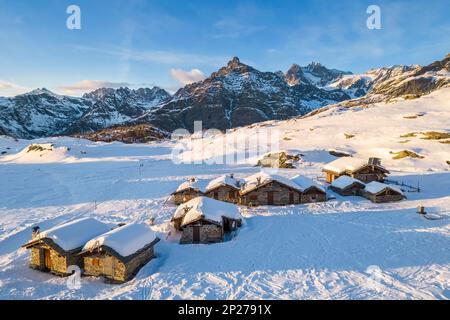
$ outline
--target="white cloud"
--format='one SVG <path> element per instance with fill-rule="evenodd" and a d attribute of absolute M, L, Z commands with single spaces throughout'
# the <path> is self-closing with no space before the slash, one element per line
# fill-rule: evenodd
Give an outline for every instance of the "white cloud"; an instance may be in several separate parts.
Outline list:
<path fill-rule="evenodd" d="M 206 78 L 204 74 L 201 70 L 197 69 L 193 69 L 190 71 L 186 71 L 179 69 L 171 69 L 170 72 L 172 77 L 177 80 L 180 84 L 184 86 L 185 85 L 204 80 Z"/>
<path fill-rule="evenodd" d="M 0 81 L 0 90 L 8 89 L 12 88 L 12 84 L 6 82 Z"/>
<path fill-rule="evenodd" d="M 79 95 L 84 93 L 93 91 L 100 88 L 112 88 L 116 89 L 122 87 L 129 87 L 134 85 L 126 82 L 112 82 L 100 80 L 82 80 L 72 85 L 56 87 L 57 91 L 67 95 Z"/>
<path fill-rule="evenodd" d="M 9 81 L 0 80 L 0 96 L 13 96 L 27 92 L 30 89 L 21 86 L 17 84 L 9 82 Z"/>

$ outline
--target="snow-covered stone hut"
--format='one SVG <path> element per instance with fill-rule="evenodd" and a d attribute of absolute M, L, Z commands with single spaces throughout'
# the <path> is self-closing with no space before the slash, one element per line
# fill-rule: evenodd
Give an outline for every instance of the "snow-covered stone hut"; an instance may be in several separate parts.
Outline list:
<path fill-rule="evenodd" d="M 83 258 L 84 266 L 84 274 L 90 276 L 101 276 L 111 282 L 120 283 L 128 281 L 134 277 L 142 267 L 154 257 L 154 246 L 159 240 L 151 229 L 147 226 L 143 224 L 127 224 L 99 236 L 87 242 L 82 251 L 79 255 Z"/>
<path fill-rule="evenodd" d="M 187 202 L 197 197 L 202 196 L 213 198 L 217 200 L 233 203 L 237 203 L 239 198 L 239 192 L 241 185 L 241 180 L 235 178 L 233 174 L 228 175 L 224 175 L 212 180 L 200 180 L 196 178 L 192 178 L 182 183 L 173 194 L 175 204 L 179 205 Z"/>
<path fill-rule="evenodd" d="M 380 159 L 374 158 L 370 158 L 368 161 L 363 159 L 351 157 L 344 157 L 327 164 L 323 169 L 326 175 L 326 181 L 330 183 L 342 176 L 349 176 L 365 183 L 376 181 L 382 182 L 390 172 L 381 165 Z"/>
<path fill-rule="evenodd" d="M 281 151 L 279 152 L 264 154 L 263 158 L 258 161 L 257 166 L 268 168 L 278 168 L 293 169 L 297 167 L 302 160 L 301 154 L 294 153 L 287 151 Z"/>
<path fill-rule="evenodd" d="M 354 196 L 361 195 L 362 192 L 365 187 L 365 184 L 361 181 L 357 179 L 347 176 L 342 176 L 332 182 L 331 185 L 331 189 L 337 193 L 343 196 Z"/>
<path fill-rule="evenodd" d="M 292 181 L 299 186 L 301 191 L 300 204 L 309 203 L 322 202 L 326 202 L 327 198 L 326 190 L 321 186 L 316 183 L 312 180 L 308 178 L 303 176 L 298 175 L 290 179 Z"/>
<path fill-rule="evenodd" d="M 181 244 L 201 243 L 205 244 L 210 243 L 223 242 L 225 233 L 237 230 L 242 225 L 242 219 L 238 207 L 233 204 L 222 202 L 206 197 L 199 197 L 179 206 L 174 215 L 172 221 L 175 227 L 183 232 L 180 241 Z"/>
<path fill-rule="evenodd" d="M 375 203 L 382 203 L 389 202 L 400 201 L 406 198 L 404 194 L 400 188 L 382 183 L 374 181 L 365 186 L 365 188 L 362 192 L 362 196 L 366 198 Z"/>
<path fill-rule="evenodd" d="M 225 175 L 212 180 L 207 184 L 205 189 L 203 193 L 207 197 L 226 202 L 237 203 L 239 199 L 239 192 L 242 184 L 241 180 L 234 178 L 233 174 L 229 175 Z"/>
<path fill-rule="evenodd" d="M 190 178 L 190 179 L 182 183 L 172 195 L 176 205 L 179 205 L 189 201 L 200 196 L 202 196 L 208 182 L 208 181 L 195 178 Z"/>
<path fill-rule="evenodd" d="M 276 205 L 280 206 L 304 203 L 326 201 L 326 191 L 311 180 L 307 178 L 299 176 L 289 179 L 278 175 L 274 175 L 261 172 L 251 176 L 245 179 L 244 185 L 240 193 L 240 204 L 249 206 Z"/>
<path fill-rule="evenodd" d="M 22 246 L 31 251 L 30 267 L 35 269 L 65 276 L 72 274 L 68 271 L 68 267 L 74 265 L 83 268 L 82 260 L 78 254 L 86 243 L 91 239 L 110 230 L 110 226 L 92 218 L 83 218 L 66 223 L 52 228 L 42 232 L 38 232 L 38 228 L 34 228 L 31 241 Z"/>

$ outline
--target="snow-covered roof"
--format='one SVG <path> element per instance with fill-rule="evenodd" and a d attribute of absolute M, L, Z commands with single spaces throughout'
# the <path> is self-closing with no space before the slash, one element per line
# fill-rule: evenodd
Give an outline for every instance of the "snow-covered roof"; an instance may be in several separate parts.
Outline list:
<path fill-rule="evenodd" d="M 365 191 L 372 194 L 377 194 L 385 190 L 386 189 L 390 189 L 395 191 L 403 195 L 403 191 L 399 188 L 398 187 L 382 183 L 375 181 L 368 183 L 365 188 Z"/>
<path fill-rule="evenodd" d="M 234 178 L 229 175 L 224 175 L 212 180 L 206 185 L 205 192 L 208 192 L 217 188 L 221 186 L 229 186 L 236 189 L 240 189 L 240 186 L 242 181 L 239 179 Z"/>
<path fill-rule="evenodd" d="M 232 187 L 236 189 L 240 189 L 240 184 L 242 181 L 233 177 L 229 175 L 224 175 L 219 177 L 212 180 L 201 180 L 196 178 L 192 178 L 184 182 L 177 188 L 176 192 L 180 192 L 191 189 L 199 191 L 205 193 L 215 189 L 221 186 L 228 186 Z"/>
<path fill-rule="evenodd" d="M 183 219 L 181 225 L 183 226 L 192 223 L 201 219 L 205 219 L 213 221 L 218 223 L 222 223 L 222 217 L 225 217 L 233 219 L 241 219 L 241 215 L 237 206 L 233 204 L 220 201 L 206 197 L 198 197 L 193 199 L 186 203 L 179 206 L 174 215 L 174 219 Z"/>
<path fill-rule="evenodd" d="M 363 159 L 359 158 L 349 157 L 343 157 L 336 160 L 325 165 L 323 169 L 326 171 L 329 171 L 334 172 L 338 174 L 341 174 L 348 171 L 349 172 L 353 172 L 358 170 L 368 165 L 368 160 Z"/>
<path fill-rule="evenodd" d="M 180 192 L 191 189 L 196 190 L 202 192 L 205 190 L 207 185 L 208 185 L 208 181 L 206 180 L 202 180 L 195 178 L 191 178 L 181 184 L 177 189 L 176 192 Z"/>
<path fill-rule="evenodd" d="M 363 186 L 365 186 L 365 184 L 361 181 L 357 179 L 347 176 L 344 175 L 333 181 L 331 185 L 336 188 L 340 189 L 344 189 L 354 184 L 355 183 L 357 183 Z"/>
<path fill-rule="evenodd" d="M 302 188 L 297 184 L 293 181 L 287 178 L 277 175 L 260 172 L 246 178 L 245 183 L 241 191 L 242 194 L 245 194 L 261 186 L 269 183 L 275 181 L 287 186 L 298 191 L 302 192 Z"/>
<path fill-rule="evenodd" d="M 53 240 L 53 242 L 66 251 L 70 251 L 84 246 L 89 240 L 110 230 L 111 229 L 108 225 L 93 218 L 83 218 L 60 225 L 39 233 L 36 239 L 32 240 L 47 238 Z"/>
<path fill-rule="evenodd" d="M 89 251 L 104 246 L 109 247 L 124 257 L 130 256 L 153 242 L 156 238 L 156 234 L 146 225 L 133 223 L 115 229 L 101 235 L 87 242 L 82 251 Z"/>
<path fill-rule="evenodd" d="M 324 188 L 312 180 L 306 177 L 299 175 L 297 175 L 290 179 L 292 181 L 299 186 L 302 192 L 303 192 L 313 187 L 315 187 L 325 193 L 326 191 Z"/>

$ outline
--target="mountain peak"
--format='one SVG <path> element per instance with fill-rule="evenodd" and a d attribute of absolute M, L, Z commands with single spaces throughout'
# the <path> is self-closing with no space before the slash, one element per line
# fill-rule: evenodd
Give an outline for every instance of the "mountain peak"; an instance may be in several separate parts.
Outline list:
<path fill-rule="evenodd" d="M 241 65 L 240 59 L 239 58 L 235 56 L 236 57 L 234 57 L 229 61 L 227 65 L 228 65 L 229 68 L 235 68 Z"/>
<path fill-rule="evenodd" d="M 292 64 L 290 68 L 289 67 L 288 72 L 291 71 L 297 71 L 302 69 L 303 68 L 299 65 L 294 63 L 295 64 Z"/>
<path fill-rule="evenodd" d="M 48 94 L 54 95 L 55 94 L 46 88 L 38 88 L 36 89 L 35 89 L 27 93 L 27 94 L 31 95 L 35 95 Z"/>
<path fill-rule="evenodd" d="M 229 70 L 236 70 L 246 72 L 252 68 L 247 65 L 242 63 L 238 57 L 233 57 L 228 63 L 226 68 Z"/>
<path fill-rule="evenodd" d="M 319 62 L 312 61 L 308 66 L 311 67 L 323 67 L 323 65 Z"/>
<path fill-rule="evenodd" d="M 241 63 L 240 59 L 238 57 L 234 57 L 228 62 L 226 67 L 223 67 L 216 72 L 215 72 L 210 76 L 213 78 L 219 76 L 225 76 L 232 73 L 241 73 L 241 74 L 249 72 L 254 70 L 253 68 L 245 64 Z"/>
<path fill-rule="evenodd" d="M 306 70 L 313 72 L 321 72 L 331 70 L 327 68 L 320 63 L 319 62 L 315 62 L 313 61 L 305 67 L 305 71 Z"/>

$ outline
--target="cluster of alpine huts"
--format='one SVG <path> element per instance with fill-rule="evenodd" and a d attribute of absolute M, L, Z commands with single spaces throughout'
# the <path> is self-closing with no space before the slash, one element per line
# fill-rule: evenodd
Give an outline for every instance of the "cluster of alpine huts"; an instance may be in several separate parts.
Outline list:
<path fill-rule="evenodd" d="M 298 175 L 290 179 L 282 176 L 260 172 L 243 179 L 235 178 L 233 174 L 222 176 L 213 180 L 204 180 L 192 178 L 182 183 L 172 195 L 175 203 L 178 207 L 172 219 L 173 227 L 181 233 L 180 243 L 184 244 L 199 243 L 214 243 L 223 241 L 225 234 L 236 230 L 243 224 L 237 205 L 250 206 L 282 206 L 321 202 L 327 201 L 327 193 L 325 188 L 308 178 Z M 383 183 L 390 172 L 381 165 L 381 160 L 377 158 L 371 158 L 367 160 L 351 157 L 344 157 L 327 164 L 323 169 L 326 175 L 326 180 L 330 185 L 330 189 L 344 196 L 362 196 L 376 203 L 398 201 L 405 199 L 404 193 L 397 187 Z"/>
<path fill-rule="evenodd" d="M 233 174 L 225 175 L 210 181 L 192 178 L 180 185 L 172 195 L 175 203 L 179 206 L 172 219 L 173 226 L 181 233 L 180 243 L 184 244 L 199 243 L 211 243 L 222 242 L 226 234 L 236 231 L 242 225 L 242 219 L 237 205 L 253 206 L 282 206 L 327 201 L 326 190 L 312 180 L 302 176 L 296 176 L 290 179 L 277 175 L 260 172 L 243 179 L 235 178 Z"/>
<path fill-rule="evenodd" d="M 390 172 L 381 165 L 381 160 L 377 158 L 370 158 L 368 161 L 363 159 L 350 157 L 343 157 L 332 162 L 326 165 L 323 169 L 326 175 L 327 182 L 331 184 L 330 188 L 337 193 L 343 196 L 361 196 L 375 203 L 383 203 L 387 202 L 400 201 L 406 198 L 402 190 L 395 186 L 383 183 Z"/>
<path fill-rule="evenodd" d="M 72 274 L 76 265 L 85 276 L 103 277 L 109 283 L 122 283 L 130 280 L 147 263 L 154 257 L 154 246 L 159 240 L 151 229 L 145 224 L 124 224 L 114 227 L 92 218 L 82 218 L 62 224 L 41 232 L 38 226 L 33 228 L 32 239 L 22 247 L 31 250 L 30 268 L 52 273 L 59 276 L 68 276 Z"/>
<path fill-rule="evenodd" d="M 171 221 L 175 229 L 181 233 L 180 244 L 210 244 L 224 241 L 226 235 L 232 235 L 242 224 L 242 217 L 238 205 L 251 207 L 258 206 L 284 206 L 328 201 L 325 188 L 308 178 L 299 175 L 289 178 L 278 175 L 260 172 L 243 179 L 235 178 L 233 174 L 222 176 L 213 180 L 190 179 L 181 184 L 171 196 L 178 207 Z M 139 270 L 154 257 L 154 246 L 159 240 L 149 226 L 142 224 L 125 224 L 114 227 L 92 218 L 84 218 L 65 223 L 41 232 L 38 226 L 33 228 L 32 239 L 23 246 L 31 251 L 30 267 L 63 276 L 69 276 L 72 272 L 71 266 L 78 266 L 85 276 L 103 276 L 108 282 L 122 283 L 132 279 Z M 382 202 L 399 201 L 405 198 L 403 192 L 394 186 L 383 183 L 389 172 L 382 166 L 379 159 L 373 158 L 366 160 L 349 157 L 344 157 L 330 163 L 322 169 L 326 174 L 326 179 L 332 190 L 344 196 L 360 195 L 376 203 Z"/>

